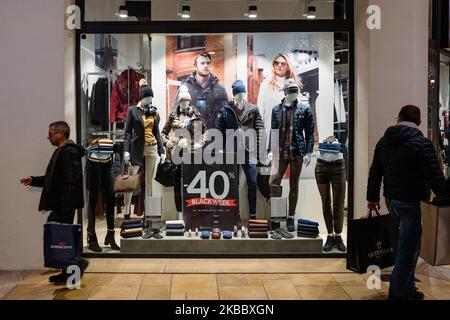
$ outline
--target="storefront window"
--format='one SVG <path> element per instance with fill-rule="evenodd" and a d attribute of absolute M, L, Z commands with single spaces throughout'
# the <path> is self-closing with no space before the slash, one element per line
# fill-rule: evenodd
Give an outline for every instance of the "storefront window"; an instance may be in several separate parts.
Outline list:
<path fill-rule="evenodd" d="M 314 254 L 346 252 L 344 246 L 324 246 L 328 234 L 338 234 L 345 244 L 348 206 L 349 138 L 349 58 L 348 33 L 319 32 L 315 33 L 161 34 L 86 34 L 81 38 L 81 143 L 89 149 L 86 172 L 88 206 L 84 213 L 88 234 L 85 241 L 85 252 L 136 254 L 271 254 Z M 237 149 L 220 148 L 211 152 L 216 137 L 228 129 L 259 129 L 265 139 L 257 141 L 256 153 L 251 152 L 251 138 L 235 141 Z M 121 173 L 141 175 L 140 185 L 126 193 L 114 181 Z M 178 163 L 176 150 L 193 150 L 191 163 L 184 158 L 182 165 Z M 177 130 L 184 128 L 193 133 L 185 146 Z M 163 166 L 161 156 L 176 164 Z M 97 240 L 103 247 L 104 237 L 109 245 L 103 248 L 96 246 Z M 242 162 L 236 160 L 242 150 L 244 155 Z M 223 161 L 209 161 L 218 157 L 223 153 Z M 194 159 L 200 150 L 200 163 Z M 196 136 L 196 125 L 200 126 L 200 134 Z M 281 237 L 290 241 L 280 242 Z"/>

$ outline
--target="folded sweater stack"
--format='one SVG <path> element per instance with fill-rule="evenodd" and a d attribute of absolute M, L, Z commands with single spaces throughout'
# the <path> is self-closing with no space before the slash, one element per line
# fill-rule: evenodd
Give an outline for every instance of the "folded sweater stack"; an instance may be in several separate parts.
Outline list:
<path fill-rule="evenodd" d="M 298 237 L 313 238 L 317 238 L 319 234 L 319 223 L 312 221 L 303 219 L 299 219 L 298 221 L 297 228 L 297 233 Z"/>
<path fill-rule="evenodd" d="M 269 221 L 267 220 L 258 220 L 250 219 L 248 225 L 248 234 L 249 238 L 268 238 L 269 225 Z"/>
<path fill-rule="evenodd" d="M 143 236 L 142 235 L 144 225 L 142 219 L 130 219 L 124 221 L 121 226 L 121 236 L 124 238 L 131 238 Z"/>
<path fill-rule="evenodd" d="M 172 220 L 170 221 L 166 221 L 166 236 L 184 236 L 185 230 L 185 225 L 183 220 Z"/>

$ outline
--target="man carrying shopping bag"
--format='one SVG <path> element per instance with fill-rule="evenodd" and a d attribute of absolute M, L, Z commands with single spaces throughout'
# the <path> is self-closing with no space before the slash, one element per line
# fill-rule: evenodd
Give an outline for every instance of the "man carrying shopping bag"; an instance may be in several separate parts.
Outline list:
<path fill-rule="evenodd" d="M 43 188 L 39 205 L 39 211 L 52 211 L 48 217 L 47 223 L 73 224 L 75 210 L 84 207 L 83 190 L 83 183 L 81 159 L 85 154 L 85 149 L 81 146 L 69 141 L 70 131 L 69 125 L 63 121 L 58 121 L 50 124 L 48 131 L 48 139 L 52 145 L 57 147 L 52 156 L 48 165 L 44 176 L 32 176 L 21 179 L 20 182 L 25 185 Z M 49 281 L 55 283 L 65 283 L 69 276 L 64 268 L 61 264 L 62 271 L 60 274 L 50 277 Z M 86 262 L 82 261 L 78 263 L 82 270 L 86 267 Z M 59 263 L 52 262 L 52 267 Z"/>
<path fill-rule="evenodd" d="M 430 188 L 437 195 L 444 194 L 445 179 L 438 162 L 435 150 L 430 140 L 424 137 L 418 127 L 421 122 L 420 108 L 410 105 L 402 108 L 398 116 L 398 124 L 387 129 L 387 130 L 376 146 L 368 180 L 367 200 L 369 210 L 379 210 L 380 190 L 382 179 L 384 187 L 384 195 L 387 207 L 399 228 L 397 251 L 394 268 L 390 279 L 389 300 L 423 299 L 424 295 L 415 287 L 415 270 L 420 251 L 422 230 L 421 223 L 421 210 L 420 201 L 430 199 Z"/>

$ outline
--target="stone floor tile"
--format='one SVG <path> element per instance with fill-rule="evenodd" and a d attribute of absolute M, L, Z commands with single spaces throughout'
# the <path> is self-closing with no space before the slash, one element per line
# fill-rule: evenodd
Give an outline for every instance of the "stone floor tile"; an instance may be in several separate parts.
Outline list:
<path fill-rule="evenodd" d="M 337 281 L 336 280 L 332 275 L 328 274 L 291 274 L 290 278 L 293 284 L 299 286 L 306 285 L 304 286 L 315 285 L 319 285 L 323 286 L 332 285 L 338 285 Z"/>
<path fill-rule="evenodd" d="M 342 286 L 342 287 L 350 297 L 353 300 L 383 300 L 383 296 L 376 290 L 371 290 L 366 287 L 368 286 L 347 285 L 349 286 Z"/>
<path fill-rule="evenodd" d="M 278 274 L 274 273 L 274 274 L 270 273 L 266 274 L 262 273 L 257 273 L 253 274 L 245 274 L 245 276 L 248 286 L 259 286 L 263 285 L 263 281 L 266 280 L 289 280 L 289 274 Z"/>
<path fill-rule="evenodd" d="M 245 275 L 241 274 L 216 274 L 217 283 L 218 287 L 228 287 L 247 286 L 248 284 Z"/>
<path fill-rule="evenodd" d="M 450 300 L 450 286 L 432 286 L 424 285 L 417 283 L 417 285 L 421 291 L 422 291 L 437 300 Z"/>
<path fill-rule="evenodd" d="M 221 300 L 267 300 L 268 298 L 263 286 L 248 286 L 246 287 L 219 287 L 219 296 Z"/>
<path fill-rule="evenodd" d="M 218 291 L 213 291 L 209 292 L 188 292 L 187 295 L 187 299 L 185 300 L 219 300 L 219 296 Z"/>
<path fill-rule="evenodd" d="M 170 296 L 170 300 L 186 300 L 186 295 L 188 294 L 184 293 L 171 293 Z"/>
<path fill-rule="evenodd" d="M 300 296 L 304 300 L 351 300 L 350 296 L 349 296 L 341 286 L 319 286 L 313 285 L 315 286 L 295 286 Z"/>
<path fill-rule="evenodd" d="M 213 274 L 173 274 L 171 293 L 182 293 L 193 292 L 216 291 L 217 289 L 217 285 L 216 276 Z"/>
<path fill-rule="evenodd" d="M 369 276 L 370 275 L 363 274 L 349 273 L 346 273 L 342 274 L 331 274 L 338 284 L 342 286 L 366 286 L 367 280 Z"/>
<path fill-rule="evenodd" d="M 172 274 L 146 274 L 143 279 L 142 286 L 169 286 L 169 288 L 172 284 Z"/>
<path fill-rule="evenodd" d="M 139 292 L 140 286 L 138 285 L 130 286 L 108 285 L 99 285 L 95 286 L 88 298 L 90 300 L 136 300 Z"/>
<path fill-rule="evenodd" d="M 113 285 L 122 286 L 120 285 L 133 286 L 140 286 L 142 283 L 144 278 L 144 274 L 127 274 L 123 273 L 125 274 L 99 274 L 98 276 L 97 285 L 105 285 L 103 286 Z"/>
<path fill-rule="evenodd" d="M 170 297 L 170 286 L 148 286 L 142 285 L 139 292 L 137 299 L 140 300 L 168 300 Z"/>
<path fill-rule="evenodd" d="M 5 300 L 54 300 L 57 290 L 62 286 L 56 286 L 52 284 L 40 285 L 33 284 L 23 285 L 21 284 L 4 297 Z"/>
<path fill-rule="evenodd" d="M 300 300 L 301 298 L 298 293 L 295 287 L 290 280 L 263 280 L 263 285 L 269 300 Z"/>

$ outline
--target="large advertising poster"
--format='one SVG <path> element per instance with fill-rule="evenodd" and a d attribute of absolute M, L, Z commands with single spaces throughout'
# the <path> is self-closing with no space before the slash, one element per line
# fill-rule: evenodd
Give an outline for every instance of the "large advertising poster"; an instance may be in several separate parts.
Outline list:
<path fill-rule="evenodd" d="M 218 164 L 205 166 L 206 165 L 187 164 L 183 166 L 183 216 L 187 230 L 204 227 L 217 227 L 225 230 L 232 231 L 237 222 L 239 210 L 238 167 L 236 164 Z"/>

